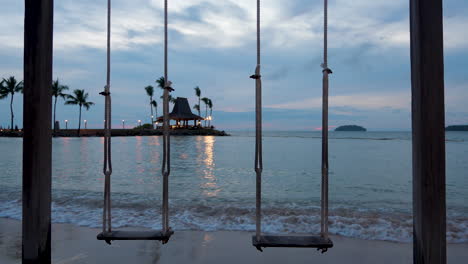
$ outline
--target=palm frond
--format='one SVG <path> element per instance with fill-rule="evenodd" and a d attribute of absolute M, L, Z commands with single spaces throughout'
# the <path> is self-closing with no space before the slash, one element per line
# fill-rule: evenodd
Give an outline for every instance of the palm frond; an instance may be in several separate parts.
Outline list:
<path fill-rule="evenodd" d="M 196 96 L 199 97 L 201 96 L 201 89 L 197 86 L 194 88 Z"/>
<path fill-rule="evenodd" d="M 93 105 L 95 104 L 92 102 L 85 102 L 84 104 L 83 102 L 83 106 L 87 109 L 85 110 L 89 110 L 89 108 Z"/>
<path fill-rule="evenodd" d="M 202 100 L 207 106 L 208 104 L 210 99 L 206 97 L 202 97 L 204 98 L 201 98 L 201 102 Z"/>
<path fill-rule="evenodd" d="M 83 90 L 77 89 L 76 88 L 73 92 L 74 95 L 65 95 L 68 100 L 64 103 L 67 105 L 79 105 L 84 106 L 87 110 L 95 103 L 91 102 L 88 102 L 87 99 L 89 95 L 88 93 L 87 93 L 82 89 Z"/>
<path fill-rule="evenodd" d="M 158 86 L 160 89 L 164 89 L 165 87 L 165 78 L 163 77 L 161 77 L 155 81 L 158 85 Z"/>
<path fill-rule="evenodd" d="M 154 94 L 154 87 L 150 85 L 148 86 L 147 87 L 146 85 L 145 90 L 148 96 L 152 97 Z"/>
<path fill-rule="evenodd" d="M 25 82 L 21 81 L 15 86 L 15 92 L 19 92 L 23 93 L 24 83 Z"/>
<path fill-rule="evenodd" d="M 22 92 L 23 88 L 23 81 L 19 82 L 17 82 L 16 78 L 13 76 L 11 76 L 7 79 L 4 78 L 3 77 L 1 91 L 2 89 L 2 94 L 6 93 L 13 94 L 16 92 Z"/>
<path fill-rule="evenodd" d="M 64 104 L 67 105 L 78 105 L 79 103 L 75 100 L 68 100 L 67 102 L 66 100 Z"/>

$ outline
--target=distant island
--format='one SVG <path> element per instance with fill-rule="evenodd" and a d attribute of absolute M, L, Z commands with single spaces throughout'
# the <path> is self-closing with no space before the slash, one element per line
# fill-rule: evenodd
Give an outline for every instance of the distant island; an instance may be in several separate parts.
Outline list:
<path fill-rule="evenodd" d="M 355 125 L 343 125 L 345 126 L 340 126 L 335 129 L 335 131 L 368 131 L 363 127 Z"/>
<path fill-rule="evenodd" d="M 446 131 L 468 131 L 468 125 L 451 125 L 446 127 Z"/>

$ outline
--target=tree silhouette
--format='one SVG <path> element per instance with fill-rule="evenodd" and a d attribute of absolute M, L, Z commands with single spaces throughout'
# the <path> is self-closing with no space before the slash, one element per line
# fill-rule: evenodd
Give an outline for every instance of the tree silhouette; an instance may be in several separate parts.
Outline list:
<path fill-rule="evenodd" d="M 53 127 L 55 132 L 56 113 L 56 106 L 58 97 L 60 97 L 65 100 L 67 94 L 64 93 L 64 91 L 69 90 L 69 87 L 65 85 L 61 85 L 58 79 L 55 81 L 53 81 L 52 86 L 52 96 L 55 97 L 54 100 L 53 119 Z"/>
<path fill-rule="evenodd" d="M 67 95 L 67 99 L 69 99 L 64 103 L 67 105 L 78 105 L 79 107 L 79 115 L 78 132 L 78 136 L 80 135 L 81 121 L 82 106 L 83 108 L 84 106 L 87 111 L 94 104 L 93 102 L 89 102 L 87 101 L 88 97 L 88 93 L 87 92 L 86 94 L 84 90 L 75 89 L 73 92 L 74 95 Z"/>
<path fill-rule="evenodd" d="M 3 99 L 11 95 L 10 106 L 11 118 L 11 122 L 10 129 L 13 130 L 14 124 L 14 119 L 13 104 L 14 94 L 18 92 L 22 93 L 23 91 L 23 81 L 19 82 L 18 83 L 14 76 L 11 76 L 7 79 L 3 78 L 2 82 L 0 82 L 0 99 Z"/>

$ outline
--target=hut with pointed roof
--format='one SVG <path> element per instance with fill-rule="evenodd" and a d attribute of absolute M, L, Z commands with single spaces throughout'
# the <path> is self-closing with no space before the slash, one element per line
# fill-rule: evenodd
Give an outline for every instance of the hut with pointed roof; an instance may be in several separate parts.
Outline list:
<path fill-rule="evenodd" d="M 176 126 L 179 127 L 187 127 L 189 126 L 188 122 L 193 120 L 194 121 L 194 125 L 192 126 L 197 126 L 199 125 L 198 121 L 204 120 L 204 118 L 192 113 L 189 103 L 187 99 L 182 97 L 177 97 L 172 111 L 169 115 L 169 119 L 171 120 L 175 120 L 176 122 Z M 163 116 L 159 116 L 157 119 L 157 122 L 162 123 L 163 121 Z"/>

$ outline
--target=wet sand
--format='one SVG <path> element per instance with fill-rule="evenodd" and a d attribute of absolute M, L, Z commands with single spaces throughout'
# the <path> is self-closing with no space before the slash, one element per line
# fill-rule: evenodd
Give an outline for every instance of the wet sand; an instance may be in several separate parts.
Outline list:
<path fill-rule="evenodd" d="M 67 264 L 72 263 L 173 263 L 204 263 L 208 264 L 253 263 L 266 263 L 270 264 L 281 263 L 375 263 L 383 264 L 388 263 L 412 263 L 412 245 L 407 243 L 397 243 L 382 241 L 374 241 L 332 236 L 335 246 L 324 254 L 312 249 L 284 249 L 266 248 L 263 253 L 257 251 L 251 244 L 251 233 L 247 232 L 231 231 L 206 232 L 202 231 L 176 231 L 168 244 L 163 245 L 159 242 L 151 241 L 118 241 L 109 246 L 105 242 L 96 240 L 96 235 L 101 230 L 65 224 L 52 224 L 52 254 L 53 263 Z M 0 218 L 0 264 L 21 263 L 21 222 L 15 220 Z M 448 264 L 468 263 L 468 244 L 448 244 Z"/>

